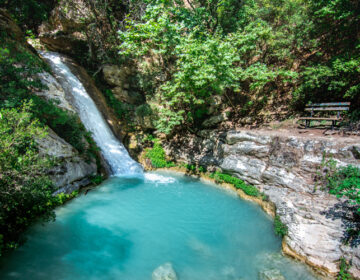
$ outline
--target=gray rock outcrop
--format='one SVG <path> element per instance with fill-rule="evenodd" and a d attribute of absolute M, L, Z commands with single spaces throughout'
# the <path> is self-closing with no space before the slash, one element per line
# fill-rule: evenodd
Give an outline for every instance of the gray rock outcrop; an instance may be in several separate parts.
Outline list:
<path fill-rule="evenodd" d="M 339 270 L 339 260 L 343 257 L 352 264 L 350 271 L 355 277 L 360 277 L 360 250 L 359 246 L 344 245 L 342 241 L 346 232 L 347 224 L 349 217 L 344 208 L 348 207 L 346 203 L 318 187 L 314 184 L 314 177 L 320 169 L 324 154 L 337 162 L 337 166 L 345 166 L 349 164 L 360 167 L 358 152 L 360 147 L 358 137 L 307 137 L 300 135 L 294 136 L 268 131 L 237 131 L 221 132 L 205 130 L 194 136 L 178 137 L 165 147 L 168 156 L 178 161 L 205 166 L 210 170 L 220 169 L 253 185 L 266 194 L 276 207 L 276 213 L 288 228 L 288 235 L 284 238 L 283 245 L 284 252 L 305 262 L 314 268 L 328 275 L 335 275 Z"/>
<path fill-rule="evenodd" d="M 97 167 L 94 160 L 87 161 L 82 157 L 78 153 L 73 147 L 51 130 L 49 129 L 48 135 L 44 138 L 37 140 L 39 149 L 41 154 L 52 156 L 57 162 L 55 166 L 49 172 L 50 177 L 54 183 L 56 190 L 54 194 L 60 193 L 61 192 L 69 194 L 78 189 L 91 183 L 89 177 L 97 173 Z"/>

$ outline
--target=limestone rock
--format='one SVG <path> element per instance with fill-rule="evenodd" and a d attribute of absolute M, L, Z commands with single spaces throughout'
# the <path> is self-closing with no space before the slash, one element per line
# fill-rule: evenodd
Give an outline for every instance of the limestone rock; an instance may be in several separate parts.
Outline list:
<path fill-rule="evenodd" d="M 262 158 L 268 156 L 270 148 L 268 146 L 264 145 L 259 145 L 259 144 L 252 141 L 242 141 L 244 142 L 237 143 L 233 145 L 224 145 L 224 155 L 235 155 L 233 154 L 241 155 L 245 155 L 254 156 L 260 158 Z"/>
<path fill-rule="evenodd" d="M 52 11 L 50 16 L 38 29 L 40 42 L 46 45 L 48 50 L 81 57 L 89 50 L 85 29 L 86 30 L 90 28 L 89 22 L 93 20 L 91 11 L 85 1 L 81 0 L 68 1 L 66 0 L 60 0 L 56 6 Z"/>
<path fill-rule="evenodd" d="M 231 131 L 227 133 L 226 140 L 227 144 L 231 145 L 241 141 L 250 141 L 261 144 L 265 145 L 270 143 L 271 139 L 269 136 L 257 135 L 249 132 L 239 131 Z"/>
<path fill-rule="evenodd" d="M 261 180 L 261 176 L 264 171 L 266 167 L 266 163 L 260 160 L 253 158 L 249 158 L 245 156 L 233 156 L 233 155 L 225 158 L 222 163 L 220 167 L 225 171 L 236 174 L 240 179 L 247 181 L 253 184 L 260 184 Z"/>
<path fill-rule="evenodd" d="M 49 129 L 48 135 L 45 138 L 37 139 L 38 146 L 40 151 L 40 154 L 53 156 L 59 163 L 48 172 L 57 190 L 55 193 L 63 192 L 70 193 L 75 190 L 90 183 L 88 179 L 89 176 L 96 174 L 97 170 L 96 162 L 92 161 L 86 162 L 71 145 L 57 135 L 56 133 Z"/>
<path fill-rule="evenodd" d="M 121 101 L 124 102 L 131 104 L 138 104 L 142 103 L 143 99 L 142 95 L 139 94 L 134 92 L 130 92 L 120 87 L 116 87 L 112 89 L 112 90 L 116 98 Z"/>
<path fill-rule="evenodd" d="M 103 76 L 105 80 L 109 85 L 124 88 L 129 87 L 127 86 L 126 86 L 128 78 L 128 77 L 132 72 L 132 71 L 129 67 L 125 66 L 124 67 L 120 67 L 117 65 L 105 65 L 102 70 L 103 72 Z"/>
<path fill-rule="evenodd" d="M 331 139 L 319 136 L 280 136 L 275 133 L 251 131 L 247 130 L 233 131 L 219 131 L 203 130 L 194 135 L 179 136 L 166 146 L 166 153 L 174 159 L 191 164 L 197 164 L 215 169 L 219 169 L 252 184 L 265 193 L 276 206 L 276 213 L 288 228 L 288 234 L 285 238 L 283 244 L 284 252 L 303 261 L 327 274 L 334 275 L 339 271 L 339 260 L 343 255 L 346 260 L 352 263 L 351 273 L 355 276 L 360 278 L 360 245 L 352 247 L 342 244 L 342 239 L 346 231 L 348 220 L 345 201 L 339 199 L 314 185 L 314 178 L 322 164 L 324 153 L 330 154 L 339 166 L 345 166 L 349 164 L 360 167 L 358 138 L 349 138 Z"/>
<path fill-rule="evenodd" d="M 211 117 L 203 122 L 202 125 L 205 127 L 212 127 L 224 121 L 228 120 L 227 112 L 223 112 L 222 114 L 215 116 Z"/>
<path fill-rule="evenodd" d="M 55 33 L 46 33 L 39 36 L 41 43 L 47 46 L 48 50 L 62 53 L 72 55 L 82 55 L 88 51 L 87 41 L 85 39 L 80 33 L 69 34 L 65 34 L 61 32 Z"/>
<path fill-rule="evenodd" d="M 154 270 L 152 274 L 152 280 L 177 280 L 177 277 L 175 272 L 173 268 L 171 263 L 165 263 Z"/>
<path fill-rule="evenodd" d="M 354 145 L 351 150 L 353 155 L 356 159 L 360 159 L 360 145 Z"/>
<path fill-rule="evenodd" d="M 40 154 L 44 155 L 48 155 L 57 158 L 57 159 L 70 158 L 77 154 L 77 151 L 69 144 L 63 139 L 59 137 L 56 133 L 49 128 L 48 129 L 48 135 L 45 137 L 40 139 L 36 139 L 40 153 Z"/>
<path fill-rule="evenodd" d="M 207 114 L 212 115 L 220 109 L 221 109 L 223 104 L 224 104 L 223 100 L 223 96 L 219 95 L 212 95 L 209 99 L 207 103 L 209 105 L 208 110 Z"/>
<path fill-rule="evenodd" d="M 48 100 L 53 100 L 55 101 L 57 106 L 68 111 L 75 113 L 75 111 L 73 107 L 67 99 L 67 98 L 63 89 L 56 79 L 53 76 L 46 72 L 39 74 L 39 76 L 42 82 L 47 88 L 41 92 L 37 92 L 36 95 L 41 96 Z"/>

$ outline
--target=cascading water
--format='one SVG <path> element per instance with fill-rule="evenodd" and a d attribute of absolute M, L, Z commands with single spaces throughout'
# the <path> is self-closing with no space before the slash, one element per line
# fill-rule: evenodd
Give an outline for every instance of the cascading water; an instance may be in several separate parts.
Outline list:
<path fill-rule="evenodd" d="M 142 175 L 143 171 L 140 165 L 131 158 L 123 145 L 117 139 L 114 135 L 97 108 L 94 102 L 89 95 L 82 84 L 77 78 L 63 62 L 60 54 L 51 52 L 41 52 L 41 55 L 46 59 L 54 73 L 62 78 L 60 82 L 65 91 L 73 96 L 76 108 L 80 118 L 85 127 L 92 133 L 93 138 L 98 146 L 100 147 L 102 154 L 110 166 L 112 173 L 117 176 Z"/>

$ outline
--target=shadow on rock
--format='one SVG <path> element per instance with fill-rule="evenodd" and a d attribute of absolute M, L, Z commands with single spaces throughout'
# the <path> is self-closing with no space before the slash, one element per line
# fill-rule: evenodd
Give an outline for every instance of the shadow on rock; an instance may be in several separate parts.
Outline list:
<path fill-rule="evenodd" d="M 354 247 L 360 244 L 360 216 L 357 210 L 357 207 L 346 202 L 339 202 L 332 207 L 325 211 L 320 212 L 328 218 L 333 220 L 340 219 L 345 229 L 342 239 L 341 238 L 342 243 L 349 245 L 352 247 Z"/>

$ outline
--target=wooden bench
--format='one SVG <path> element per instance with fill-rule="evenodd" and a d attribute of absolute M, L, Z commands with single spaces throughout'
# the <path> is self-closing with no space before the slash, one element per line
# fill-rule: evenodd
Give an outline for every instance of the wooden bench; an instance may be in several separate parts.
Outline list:
<path fill-rule="evenodd" d="M 310 104 L 306 105 L 305 111 L 309 111 L 311 115 L 308 117 L 302 117 L 298 119 L 301 120 L 305 120 L 305 128 L 310 127 L 310 121 L 315 120 L 325 120 L 332 121 L 332 129 L 336 124 L 336 122 L 341 120 L 343 119 L 340 114 L 340 112 L 344 111 L 348 111 L 350 106 L 350 102 L 334 102 L 332 103 L 318 103 Z M 314 112 L 332 112 L 330 111 L 337 112 L 336 116 L 328 116 L 324 117 L 320 116 L 314 116 Z"/>

